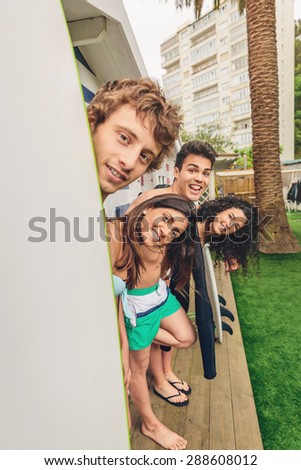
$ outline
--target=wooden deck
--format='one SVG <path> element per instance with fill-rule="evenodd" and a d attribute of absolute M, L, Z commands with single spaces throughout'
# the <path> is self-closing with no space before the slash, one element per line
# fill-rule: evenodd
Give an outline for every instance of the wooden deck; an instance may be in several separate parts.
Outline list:
<path fill-rule="evenodd" d="M 216 273 L 219 294 L 223 295 L 227 302 L 227 307 L 235 315 L 235 322 L 225 319 L 233 327 L 233 337 L 224 332 L 222 344 L 216 343 L 217 378 L 210 380 L 204 379 L 199 343 L 186 350 L 175 350 L 174 355 L 174 369 L 178 376 L 189 383 L 193 389 L 188 407 L 179 408 L 173 407 L 150 392 L 152 405 L 155 413 L 160 420 L 174 431 L 185 437 L 188 441 L 187 450 L 231 450 L 259 450 L 263 448 L 246 360 L 235 302 L 230 277 L 219 269 Z M 130 404 L 133 425 L 131 436 L 132 449 L 139 450 L 163 449 L 151 440 L 144 437 L 140 431 L 140 420 L 134 407 Z M 191 305 L 190 311 L 194 311 L 194 305 Z"/>

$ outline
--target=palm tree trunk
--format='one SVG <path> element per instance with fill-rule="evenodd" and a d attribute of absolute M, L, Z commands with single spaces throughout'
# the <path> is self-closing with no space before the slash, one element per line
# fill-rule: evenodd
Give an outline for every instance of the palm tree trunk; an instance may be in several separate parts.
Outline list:
<path fill-rule="evenodd" d="M 300 245 L 290 229 L 286 215 L 283 197 L 279 149 L 279 119 L 278 76 L 276 37 L 276 13 L 275 0 L 246 0 L 250 86 L 252 117 L 254 177 L 256 198 L 256 203 L 259 209 L 261 225 L 260 223 L 259 249 L 265 253 L 288 253 L 301 251 Z"/>

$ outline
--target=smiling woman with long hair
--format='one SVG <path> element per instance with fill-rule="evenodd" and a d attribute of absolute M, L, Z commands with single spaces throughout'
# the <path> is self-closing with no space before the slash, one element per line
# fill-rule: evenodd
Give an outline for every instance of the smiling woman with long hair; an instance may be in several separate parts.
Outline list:
<path fill-rule="evenodd" d="M 173 194 L 164 194 L 164 196 L 157 196 L 138 205 L 123 218 L 108 220 L 108 228 L 113 272 L 116 285 L 116 295 L 119 295 L 119 318 L 125 379 L 133 401 L 141 416 L 141 432 L 167 449 L 184 449 L 187 443 L 185 439 L 169 429 L 158 420 L 151 407 L 146 377 L 146 372 L 149 364 L 150 348 L 153 341 L 159 344 L 166 344 L 179 348 L 187 348 L 196 341 L 196 332 L 191 322 L 175 297 L 169 290 L 163 279 L 175 275 L 178 281 L 177 288 L 181 292 L 189 280 L 192 272 L 196 235 L 196 219 L 194 205 L 181 197 Z M 175 406 L 184 406 L 188 404 L 187 398 L 183 399 L 175 388 L 173 395 L 167 398 L 174 401 Z M 176 263 L 181 263 L 181 273 L 176 275 Z M 129 350 L 129 362 L 127 355 Z"/>

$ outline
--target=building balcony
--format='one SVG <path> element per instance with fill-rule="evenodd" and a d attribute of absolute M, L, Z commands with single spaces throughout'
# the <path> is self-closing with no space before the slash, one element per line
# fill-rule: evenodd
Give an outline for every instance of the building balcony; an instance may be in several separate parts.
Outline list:
<path fill-rule="evenodd" d="M 214 22 L 216 18 L 216 11 L 211 11 L 211 12 L 201 18 L 191 25 L 190 26 L 190 37 L 191 39 L 198 34 L 200 30 L 204 29 L 210 24 Z"/>

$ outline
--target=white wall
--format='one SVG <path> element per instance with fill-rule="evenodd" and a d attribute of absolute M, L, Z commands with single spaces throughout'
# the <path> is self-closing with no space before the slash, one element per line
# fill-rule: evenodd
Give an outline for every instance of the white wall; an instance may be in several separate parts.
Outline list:
<path fill-rule="evenodd" d="M 71 242 L 64 242 L 63 222 L 57 224 L 56 243 L 49 240 L 49 208 L 55 208 L 57 215 L 65 217 L 72 221 L 75 216 L 80 217 L 80 235 L 85 236 L 88 217 L 98 217 L 101 206 L 97 177 L 86 116 L 67 28 L 59 0 L 28 0 L 1 3 L 0 30 L 0 58 L 3 68 L 0 92 L 1 109 L 1 172 L 0 193 L 2 226 L 1 231 L 0 370 L 0 443 L 2 449 L 125 449 L 129 447 L 125 408 L 117 323 L 107 246 L 96 234 L 94 242 L 80 243 L 71 236 Z M 45 224 L 38 224 L 48 231 L 47 240 L 39 243 L 27 241 L 29 236 L 38 237 L 28 226 L 29 220 L 36 216 L 46 217 Z M 97 234 L 104 223 L 97 224 Z"/>

